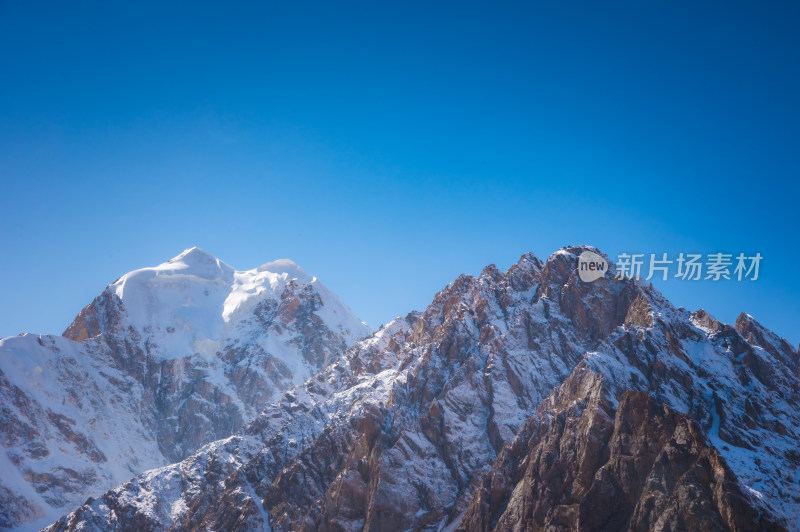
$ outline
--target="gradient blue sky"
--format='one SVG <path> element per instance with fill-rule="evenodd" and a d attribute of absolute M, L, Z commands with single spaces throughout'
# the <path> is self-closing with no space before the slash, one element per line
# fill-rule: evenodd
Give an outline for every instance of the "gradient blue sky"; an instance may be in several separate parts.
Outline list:
<path fill-rule="evenodd" d="M 0 3 L 0 337 L 25 332 L 60 333 L 80 309 L 118 276 L 130 270 L 160 263 L 196 244 L 241 270 L 287 256 L 323 280 L 361 317 L 375 326 L 409 310 L 424 308 L 438 290 L 463 272 L 477 274 L 489 262 L 506 269 L 528 250 L 543 258 L 563 245 L 589 242 L 615 258 L 620 251 L 761 253 L 765 257 L 758 282 L 695 283 L 673 280 L 655 284 L 677 305 L 705 309 L 729 323 L 744 309 L 796 345 L 800 340 L 800 256 L 796 205 L 800 167 L 800 3 L 794 2 L 220 2 L 67 2 L 6 0 Z"/>

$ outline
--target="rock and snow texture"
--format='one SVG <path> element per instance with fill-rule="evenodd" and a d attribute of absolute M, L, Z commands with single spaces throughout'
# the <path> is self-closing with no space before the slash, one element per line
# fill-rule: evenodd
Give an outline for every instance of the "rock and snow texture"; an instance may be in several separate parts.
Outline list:
<path fill-rule="evenodd" d="M 510 444 L 502 449 L 489 474 L 484 475 L 468 509 L 454 528 L 460 531 L 479 530 L 559 529 L 600 530 L 780 530 L 765 514 L 753 508 L 731 469 L 708 442 L 701 428 L 686 414 L 679 413 L 657 401 L 645 392 L 625 391 L 617 402 L 608 393 L 600 376 L 580 365 L 568 380 L 553 392 Z"/>
<path fill-rule="evenodd" d="M 143 473 L 64 516 L 48 530 L 513 530 L 521 529 L 694 530 L 800 529 L 800 366 L 798 352 L 745 314 L 730 328 L 700 310 L 693 314 L 674 307 L 656 291 L 636 281 L 607 278 L 584 284 L 576 275 L 577 256 L 589 247 L 569 247 L 554 254 L 544 263 L 528 253 L 505 273 L 490 265 L 477 277 L 463 275 L 439 293 L 425 311 L 397 319 L 354 346 L 331 364 L 269 405 L 251 423 L 231 437 L 208 444 L 178 463 Z"/>
<path fill-rule="evenodd" d="M 248 271 L 238 271 L 196 247 L 159 266 L 137 270 L 122 276 L 82 311 L 61 337 L 28 335 L 0 339 L 0 435 L 3 446 L 0 461 L 0 527 L 28 529 L 44 526 L 78 505 L 141 472 L 181 460 L 206 443 L 229 436 L 254 419 L 264 406 L 340 357 L 348 346 L 371 332 L 330 290 L 291 261 L 279 260 Z"/>

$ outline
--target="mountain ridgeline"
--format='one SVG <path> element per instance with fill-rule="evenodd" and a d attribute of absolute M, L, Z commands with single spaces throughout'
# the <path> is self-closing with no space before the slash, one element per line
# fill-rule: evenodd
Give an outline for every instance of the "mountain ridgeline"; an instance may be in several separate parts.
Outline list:
<path fill-rule="evenodd" d="M 462 275 L 436 295 L 427 309 L 400 317 L 371 333 L 314 279 L 289 262 L 264 267 L 264 293 L 247 304 L 260 270 L 231 273 L 205 253 L 195 276 L 211 282 L 188 289 L 174 287 L 183 268 L 145 280 L 121 279 L 90 305 L 60 339 L 28 336 L 1 341 L 3 391 L 15 407 L 3 427 L 25 427 L 5 434 L 6 455 L 33 493 L 81 493 L 84 498 L 48 527 L 49 531 L 84 530 L 454 530 L 464 531 L 547 530 L 800 530 L 800 356 L 797 350 L 744 313 L 730 327 L 701 310 L 694 313 L 675 307 L 652 287 L 632 279 L 617 279 L 612 261 L 607 275 L 591 283 L 578 279 L 577 256 L 593 247 L 564 247 L 543 262 L 529 253 L 504 272 L 490 265 L 477 276 Z M 36 455 L 75 444 L 59 427 L 81 425 L 81 434 L 108 459 L 117 437 L 103 416 L 137 414 L 149 454 L 121 452 L 129 478 L 105 491 L 97 489 L 122 475 L 100 476 L 105 482 L 62 483 L 28 480 L 53 463 Z M 60 375 L 88 374 L 108 400 L 99 407 Z M 42 502 L 20 488 L 5 500 L 20 523 Z M 184 312 L 184 301 L 221 300 L 212 313 Z M 6 361 L 22 352 L 38 354 L 43 370 Z M 36 379 L 58 382 L 47 392 L 35 389 Z M 54 409 L 60 393 L 76 410 Z M 78 455 L 88 463 L 105 463 L 87 450 Z"/>
<path fill-rule="evenodd" d="M 351 344 L 371 331 L 324 285 L 290 261 L 278 261 L 241 273 L 196 247 L 160 265 L 128 273 L 110 285 L 78 315 L 61 337 L 28 334 L 0 340 L 0 417 L 2 421 L 3 465 L 0 481 L 0 527 L 36 530 L 83 503 L 90 494 L 99 494 L 144 471 L 182 460 L 205 444 L 233 434 L 255 418 L 263 407 L 340 356 Z"/>

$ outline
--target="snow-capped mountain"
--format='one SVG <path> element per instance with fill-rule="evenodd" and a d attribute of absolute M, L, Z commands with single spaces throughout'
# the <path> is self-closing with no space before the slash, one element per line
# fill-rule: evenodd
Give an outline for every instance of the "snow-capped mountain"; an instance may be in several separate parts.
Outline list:
<path fill-rule="evenodd" d="M 744 313 L 732 328 L 704 313 L 675 308 L 654 289 L 634 280 L 616 280 L 613 264 L 608 277 L 586 284 L 576 276 L 577 256 L 588 247 L 569 247 L 556 252 L 544 263 L 528 253 L 505 273 L 490 265 L 477 277 L 463 275 L 440 292 L 425 311 L 399 318 L 353 346 L 344 355 L 270 405 L 236 435 L 208 444 L 179 463 L 142 473 L 62 518 L 47 530 L 574 530 L 800 530 L 800 354 Z"/>
<path fill-rule="evenodd" d="M 248 271 L 238 271 L 196 247 L 158 266 L 134 271 L 122 276 L 82 311 L 61 337 L 27 334 L 0 340 L 0 422 L 3 450 L 0 454 L 0 527 L 36 528 L 47 524 L 84 502 L 89 495 L 97 495 L 142 471 L 181 460 L 205 443 L 229 436 L 254 419 L 264 406 L 340 357 L 347 347 L 371 332 L 330 290 L 291 261 L 279 260 Z"/>

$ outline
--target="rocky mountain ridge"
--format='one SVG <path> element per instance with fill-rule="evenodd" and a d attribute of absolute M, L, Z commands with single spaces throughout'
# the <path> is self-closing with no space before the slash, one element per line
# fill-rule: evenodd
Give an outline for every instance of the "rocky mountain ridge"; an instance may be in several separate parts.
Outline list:
<path fill-rule="evenodd" d="M 229 436 L 254 419 L 264 406 L 339 357 L 352 343 L 371 332 L 328 288 L 289 260 L 276 261 L 242 273 L 196 247 L 160 265 L 128 273 L 110 285 L 75 318 L 62 337 L 27 334 L 0 340 L 0 423 L 3 448 L 0 486 L 0 528 L 37 529 L 84 502 L 88 494 L 98 494 L 143 471 L 179 461 L 204 444 Z"/>
<path fill-rule="evenodd" d="M 400 318 L 355 345 L 340 358 L 266 408 L 236 435 L 207 445 L 179 463 L 141 474 L 59 520 L 48 530 L 201 530 L 362 530 L 654 529 L 800 530 L 800 458 L 796 444 L 800 431 L 800 358 L 796 350 L 745 314 L 731 328 L 702 311 L 693 313 L 673 307 L 658 291 L 634 280 L 616 280 L 614 266 L 605 278 L 586 284 L 576 276 L 577 255 L 590 247 L 567 247 L 542 262 L 529 253 L 505 273 L 490 265 L 477 277 L 463 275 L 439 293 L 425 311 Z"/>

